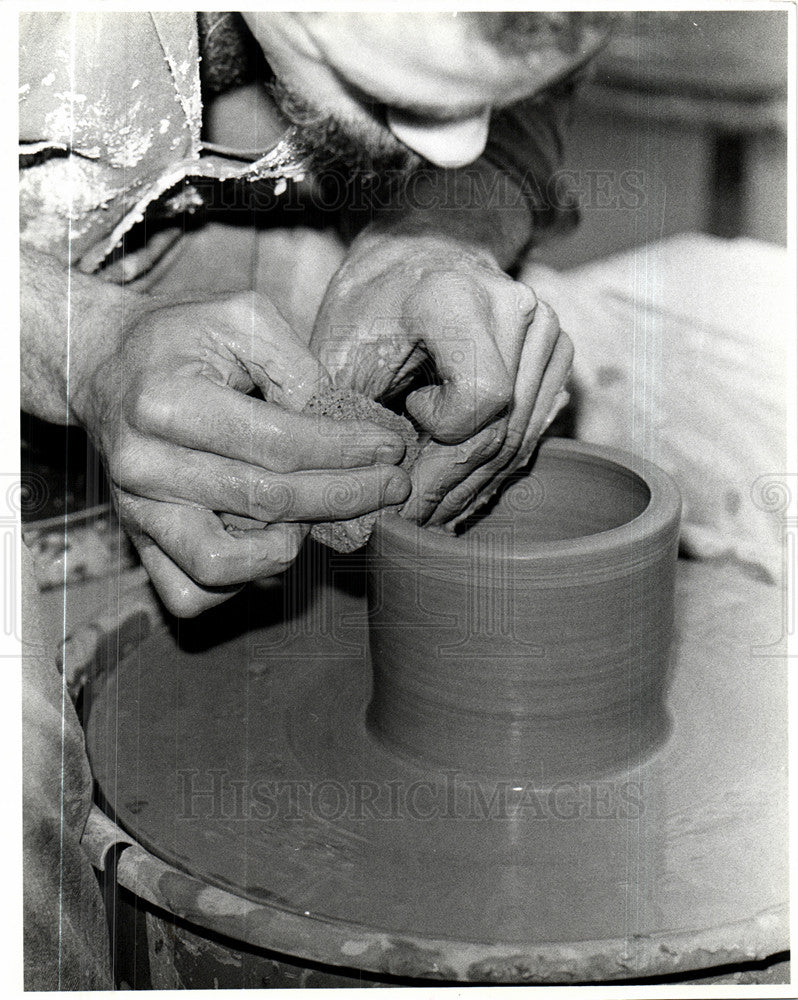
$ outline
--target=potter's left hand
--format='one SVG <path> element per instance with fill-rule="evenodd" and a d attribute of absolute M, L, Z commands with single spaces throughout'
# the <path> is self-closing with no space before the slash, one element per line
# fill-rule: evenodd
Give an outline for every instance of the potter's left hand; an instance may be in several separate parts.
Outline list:
<path fill-rule="evenodd" d="M 389 396 L 407 384 L 420 367 L 433 361 L 440 382 L 409 393 L 406 410 L 431 437 L 412 473 L 413 492 L 403 511 L 419 523 L 446 524 L 472 509 L 498 482 L 528 460 L 541 433 L 568 397 L 562 392 L 574 355 L 570 339 L 560 329 L 556 314 L 526 285 L 508 278 L 489 252 L 430 235 L 394 236 L 366 232 L 359 237 L 328 288 L 314 328 L 311 346 L 338 386 L 360 390 L 372 398 Z"/>

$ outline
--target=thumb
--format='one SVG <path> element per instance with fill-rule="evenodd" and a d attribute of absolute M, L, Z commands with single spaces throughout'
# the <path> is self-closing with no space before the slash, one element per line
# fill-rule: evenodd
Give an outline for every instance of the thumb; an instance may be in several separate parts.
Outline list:
<path fill-rule="evenodd" d="M 303 342 L 272 302 L 257 293 L 245 293 L 236 297 L 232 317 L 237 330 L 237 339 L 241 352 L 237 360 L 244 366 L 253 382 L 261 391 L 265 398 L 295 412 L 299 412 L 316 392 L 329 386 L 330 378 L 324 367 Z"/>

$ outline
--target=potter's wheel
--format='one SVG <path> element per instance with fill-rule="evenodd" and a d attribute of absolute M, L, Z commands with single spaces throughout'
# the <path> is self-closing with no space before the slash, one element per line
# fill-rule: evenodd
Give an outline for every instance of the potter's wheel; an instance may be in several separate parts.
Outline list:
<path fill-rule="evenodd" d="M 504 785 L 422 770 L 391 755 L 368 736 L 363 720 L 370 687 L 363 597 L 355 558 L 329 557 L 309 546 L 302 563 L 276 592 L 252 590 L 210 616 L 149 639 L 94 688 L 87 726 L 89 752 L 101 795 L 118 822 L 147 850 L 209 885 L 220 887 L 274 915 L 289 913 L 296 940 L 278 946 L 303 958 L 383 972 L 395 971 L 398 954 L 407 974 L 482 980 L 608 979 L 663 973 L 761 957 L 786 947 L 786 675 L 782 660 L 755 655 L 780 634 L 780 589 L 745 578 L 738 568 L 679 561 L 676 626 L 669 705 L 674 727 L 663 750 L 650 762 L 613 779 L 536 790 L 534 775 L 520 775 Z M 228 932 L 235 937 L 238 908 L 230 907 Z"/>

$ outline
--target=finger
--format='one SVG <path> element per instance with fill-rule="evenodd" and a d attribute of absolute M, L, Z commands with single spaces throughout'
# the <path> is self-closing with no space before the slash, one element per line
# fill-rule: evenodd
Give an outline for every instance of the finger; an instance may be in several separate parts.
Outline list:
<path fill-rule="evenodd" d="M 560 408 L 568 401 L 569 395 L 564 389 L 572 370 L 574 351 L 573 345 L 566 333 L 560 333 L 534 399 L 534 405 L 524 435 L 524 442 L 519 450 L 530 453 L 534 443 L 530 446 L 530 438 L 540 436 L 549 425 Z"/>
<path fill-rule="evenodd" d="M 465 511 L 472 512 L 491 498 L 505 480 L 506 476 L 499 473 L 508 465 L 503 456 L 499 461 L 494 460 L 483 465 L 444 496 L 431 514 L 427 522 L 427 526 L 442 526 L 454 520 L 464 520 L 467 515 Z"/>
<path fill-rule="evenodd" d="M 223 588 L 244 583 L 255 578 L 272 576 L 283 572 L 296 558 L 304 536 L 299 525 L 265 525 L 245 531 L 233 529 L 228 532 L 212 511 L 186 505 L 165 503 L 126 495 L 119 502 L 125 521 L 136 525 L 137 533 L 149 537 L 195 583 L 205 588 Z"/>
<path fill-rule="evenodd" d="M 480 287 L 475 291 L 472 283 L 460 275 L 448 275 L 444 278 L 422 282 L 413 304 L 421 317 L 425 344 L 434 360 L 443 385 L 421 388 L 407 397 L 407 410 L 435 439 L 444 443 L 456 443 L 472 436 L 511 402 L 513 381 L 497 344 L 490 332 L 494 327 L 491 307 L 486 290 Z"/>
<path fill-rule="evenodd" d="M 426 356 L 422 349 L 410 343 L 398 320 L 387 320 L 370 331 L 367 338 L 357 327 L 337 327 L 332 335 L 318 343 L 319 356 L 330 374 L 335 387 L 352 389 L 374 400 L 396 390 L 423 362 Z"/>
<path fill-rule="evenodd" d="M 329 384 L 329 375 L 271 301 L 255 292 L 240 292 L 231 297 L 228 306 L 227 319 L 231 334 L 230 349 L 264 395 L 285 407 L 298 413 L 315 392 Z"/>
<path fill-rule="evenodd" d="M 479 497 L 483 503 L 498 489 L 504 478 L 502 471 L 512 463 L 522 449 L 525 453 L 524 462 L 529 458 L 541 429 L 532 437 L 527 433 L 532 415 L 539 400 L 545 405 L 552 403 L 544 384 L 547 377 L 551 383 L 559 378 L 564 382 L 570 367 L 572 352 L 569 338 L 560 332 L 558 317 L 547 303 L 539 302 L 524 340 L 507 432 L 501 450 L 469 475 L 453 485 L 453 489 L 443 497 L 429 518 L 429 526 L 446 524 L 462 513 L 465 508 L 473 510 Z"/>
<path fill-rule="evenodd" d="M 290 564 L 295 560 L 310 530 L 310 526 L 305 524 L 289 522 L 269 525 L 249 518 L 223 514 L 218 517 L 225 527 L 226 532 L 234 538 L 242 540 L 250 540 L 252 531 L 267 531 L 270 543 L 273 547 L 276 561 Z M 267 570 L 267 574 L 259 574 L 255 579 L 263 579 L 275 575 Z M 277 573 L 283 571 L 278 569 Z"/>
<path fill-rule="evenodd" d="M 554 422 L 557 417 L 567 406 L 571 399 L 571 394 L 567 389 L 563 388 L 555 395 L 552 406 L 542 425 L 540 435 L 544 434 Z"/>
<path fill-rule="evenodd" d="M 502 449 L 486 472 L 497 471 L 512 461 L 521 448 L 526 437 L 534 413 L 548 413 L 554 394 L 567 379 L 573 357 L 573 349 L 569 338 L 561 332 L 557 315 L 547 303 L 540 302 L 526 335 L 518 370 L 512 407 L 509 415 L 508 430 Z M 541 420 L 537 429 L 542 431 Z"/>
<path fill-rule="evenodd" d="M 563 390 L 555 395 L 554 403 L 548 415 L 542 423 L 536 420 L 531 423 L 523 440 L 514 457 L 507 463 L 503 456 L 477 470 L 466 480 L 457 486 L 443 499 L 427 522 L 429 526 L 455 526 L 468 518 L 492 499 L 507 482 L 519 475 L 524 475 L 524 467 L 528 465 L 543 433 L 559 412 L 570 401 L 569 393 Z"/>
<path fill-rule="evenodd" d="M 195 617 L 204 611 L 226 601 L 242 588 L 238 587 L 214 589 L 201 587 L 192 580 L 151 540 L 144 538 L 134 539 L 134 543 L 152 583 L 168 611 L 175 616 L 183 618 Z"/>
<path fill-rule="evenodd" d="M 429 520 L 430 527 L 458 523 L 470 516 L 493 497 L 506 481 L 514 476 L 528 463 L 541 436 L 557 414 L 568 402 L 569 394 L 561 388 L 568 378 L 573 357 L 573 348 L 569 338 L 561 334 L 542 379 L 528 424 L 521 439 L 508 457 L 504 448 L 495 458 L 478 469 L 443 498 Z"/>
<path fill-rule="evenodd" d="M 526 332 L 516 380 L 506 442 L 507 448 L 518 449 L 525 434 L 537 402 L 542 396 L 542 385 L 547 372 L 551 371 L 553 375 L 562 370 L 562 383 L 567 376 L 572 359 L 572 348 L 569 338 L 560 331 L 559 320 L 555 312 L 547 303 L 539 301 L 533 319 Z M 562 362 L 570 349 L 571 355 L 563 367 Z"/>
<path fill-rule="evenodd" d="M 503 276 L 493 301 L 494 307 L 494 328 L 496 342 L 508 371 L 513 375 L 520 371 L 523 353 L 528 340 L 528 333 L 535 317 L 538 301 L 533 289 L 522 282 Z"/>
<path fill-rule="evenodd" d="M 242 462 L 159 442 L 136 460 L 137 467 L 116 481 L 130 493 L 153 500 L 183 505 L 192 504 L 211 510 L 240 515 L 264 522 L 337 520 L 355 517 L 406 500 L 410 490 L 410 481 L 406 472 L 394 466 L 375 465 L 349 470 L 313 470 L 279 475 Z"/>
<path fill-rule="evenodd" d="M 444 497 L 461 481 L 468 478 L 475 468 L 490 459 L 501 448 L 506 426 L 506 420 L 500 420 L 488 426 L 467 441 L 456 445 L 445 445 L 430 441 L 422 450 L 412 470 L 411 477 L 413 485 L 412 493 L 402 509 L 403 516 L 420 524 L 424 524 Z"/>
<path fill-rule="evenodd" d="M 192 449 L 235 459 L 280 472 L 292 472 L 300 469 L 353 468 L 378 462 L 392 464 L 401 460 L 406 446 L 399 434 L 366 420 L 338 421 L 316 414 L 296 414 L 272 403 L 248 396 L 235 389 L 204 379 L 182 377 L 171 381 L 167 391 L 161 385 L 150 397 L 139 401 L 132 419 L 137 430 Z"/>

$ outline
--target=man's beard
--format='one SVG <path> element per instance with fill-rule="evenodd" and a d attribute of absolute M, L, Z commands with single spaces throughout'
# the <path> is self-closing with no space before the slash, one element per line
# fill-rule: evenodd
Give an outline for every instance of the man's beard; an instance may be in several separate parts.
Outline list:
<path fill-rule="evenodd" d="M 298 151 L 308 163 L 310 170 L 317 175 L 339 173 L 349 181 L 356 176 L 360 179 L 392 178 L 399 181 L 408 177 L 421 161 L 417 155 L 402 144 L 387 129 L 381 129 L 375 124 L 373 131 L 336 118 L 316 107 L 302 96 L 277 79 L 268 84 L 270 92 L 280 113 L 299 130 L 295 140 L 300 147 Z"/>

